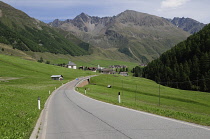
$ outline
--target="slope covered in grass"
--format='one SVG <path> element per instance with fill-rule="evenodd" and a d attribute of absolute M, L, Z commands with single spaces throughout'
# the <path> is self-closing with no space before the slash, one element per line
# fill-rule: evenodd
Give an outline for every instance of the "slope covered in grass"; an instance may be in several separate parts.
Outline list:
<path fill-rule="evenodd" d="M 70 34 L 70 39 L 66 39 L 64 35 L 60 33 L 59 29 L 55 29 L 44 23 L 40 21 L 30 17 L 25 13 L 21 11 L 16 9 L 9 5 L 5 3 L 0 1 L 0 8 L 1 14 L 0 19 L 0 33 L 1 31 L 0 42 L 2 43 L 12 45 L 14 49 L 15 48 L 24 51 L 43 52 L 47 52 L 65 54 L 69 54 L 73 56 L 83 55 L 87 55 L 90 54 L 89 49 L 90 48 L 89 44 L 82 41 L 78 39 L 74 36 L 69 33 L 67 34 Z"/>
<path fill-rule="evenodd" d="M 13 49 L 12 46 L 0 43 L 0 54 L 9 55 L 20 57 L 24 59 L 35 61 L 40 60 L 40 58 L 43 58 L 44 62 L 49 61 L 51 65 L 52 64 L 61 64 L 65 63 L 66 64 L 70 61 L 75 62 L 73 63 L 77 64 L 77 67 L 82 66 L 92 67 L 96 67 L 99 65 L 102 67 L 108 67 L 111 65 L 124 65 L 128 66 L 129 70 L 138 65 L 137 61 L 130 59 L 123 54 L 119 55 L 118 56 L 115 52 L 117 51 L 112 50 L 100 51 L 99 53 L 95 52 L 96 50 L 97 52 L 96 48 L 93 53 L 94 54 L 89 55 L 79 56 L 73 57 L 75 56 L 60 54 L 55 54 L 46 52 L 42 53 L 43 52 L 22 51 L 17 49 Z M 109 57 L 112 56 L 112 58 Z"/>
<path fill-rule="evenodd" d="M 41 108 L 43 108 L 45 102 L 49 95 L 49 90 L 52 92 L 55 88 L 60 86 L 65 83 L 76 78 L 76 77 L 90 75 L 90 72 L 83 72 L 78 70 L 74 70 L 40 63 L 21 59 L 17 57 L 2 55 L 0 55 L 0 116 L 0 139 L 13 138 L 23 138 L 27 139 L 30 135 L 37 120 L 41 111 L 37 107 L 37 99 L 39 95 L 41 99 Z M 50 76 L 53 75 L 61 75 L 65 76 L 63 81 L 57 81 L 51 80 Z"/>
<path fill-rule="evenodd" d="M 117 75 L 101 75 L 96 77 L 91 78 L 91 84 L 82 88 L 79 88 L 80 93 L 84 93 L 84 88 L 88 89 L 87 90 L 87 95 L 94 98 L 107 102 L 123 106 L 145 111 L 152 113 L 186 121 L 204 125 L 210 126 L 210 94 L 205 92 L 191 91 L 181 90 L 167 87 L 159 85 L 153 81 L 146 79 L 142 78 L 130 77 L 125 77 Z M 121 102 L 123 103 L 118 104 L 118 92 L 121 92 Z M 107 85 L 111 85 L 111 88 L 107 88 Z"/>

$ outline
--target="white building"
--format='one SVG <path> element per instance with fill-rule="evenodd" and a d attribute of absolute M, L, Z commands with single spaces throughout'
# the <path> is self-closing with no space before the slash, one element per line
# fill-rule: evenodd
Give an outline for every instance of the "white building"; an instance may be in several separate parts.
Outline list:
<path fill-rule="evenodd" d="M 100 65 L 98 65 L 98 70 L 100 70 L 104 69 L 104 67 L 100 67 Z"/>
<path fill-rule="evenodd" d="M 77 69 L 76 64 L 70 61 L 69 62 L 67 65 L 68 68 Z"/>
<path fill-rule="evenodd" d="M 53 75 L 50 77 L 54 80 L 63 80 L 63 76 L 61 75 Z"/>

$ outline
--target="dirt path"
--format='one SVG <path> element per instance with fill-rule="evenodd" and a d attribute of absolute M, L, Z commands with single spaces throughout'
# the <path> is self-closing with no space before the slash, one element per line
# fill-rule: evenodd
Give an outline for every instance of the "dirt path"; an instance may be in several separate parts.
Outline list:
<path fill-rule="evenodd" d="M 132 51 L 129 46 L 129 50 L 132 55 L 139 61 L 141 61 Z"/>

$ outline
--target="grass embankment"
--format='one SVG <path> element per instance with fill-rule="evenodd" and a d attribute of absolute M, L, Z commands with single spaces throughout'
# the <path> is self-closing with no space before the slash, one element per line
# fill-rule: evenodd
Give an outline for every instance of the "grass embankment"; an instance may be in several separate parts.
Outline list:
<path fill-rule="evenodd" d="M 183 90 L 175 89 L 163 86 L 160 85 L 160 98 L 159 95 L 159 85 L 152 81 L 142 78 L 129 77 L 125 77 L 113 75 L 102 75 L 95 77 L 91 78 L 91 84 L 79 89 L 80 93 L 84 93 L 84 88 L 87 88 L 87 95 L 93 98 L 104 101 L 110 103 L 148 112 L 164 116 L 186 121 L 208 126 L 210 126 L 210 93 Z M 118 92 L 121 92 L 121 104 L 118 103 Z M 107 88 L 107 85 L 112 85 L 112 88 Z"/>
<path fill-rule="evenodd" d="M 28 139 L 35 125 L 41 111 L 37 107 L 37 99 L 39 95 L 41 99 L 41 110 L 43 107 L 45 102 L 49 95 L 49 90 L 52 92 L 55 88 L 61 86 L 62 84 L 74 79 L 80 76 L 86 76 L 91 74 L 90 72 L 86 72 L 59 67 L 25 60 L 15 57 L 3 55 L 0 55 L 0 128 L 0 139 L 9 139 L 13 138 L 16 139 L 21 138 Z M 64 75 L 64 81 L 55 81 L 50 78 L 51 75 Z"/>

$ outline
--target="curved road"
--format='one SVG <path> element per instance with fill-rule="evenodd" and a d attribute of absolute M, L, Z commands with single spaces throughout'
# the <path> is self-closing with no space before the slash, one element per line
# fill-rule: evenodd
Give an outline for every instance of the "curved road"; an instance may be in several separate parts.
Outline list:
<path fill-rule="evenodd" d="M 209 128 L 175 120 L 147 113 L 133 110 L 109 104 L 92 99 L 85 96 L 75 91 L 74 88 L 75 84 L 79 81 L 75 80 L 71 82 L 66 84 L 60 88 L 56 90 L 53 95 L 49 102 L 46 115 L 45 127 L 43 133 L 42 138 L 47 139 L 210 139 L 210 130 Z"/>

